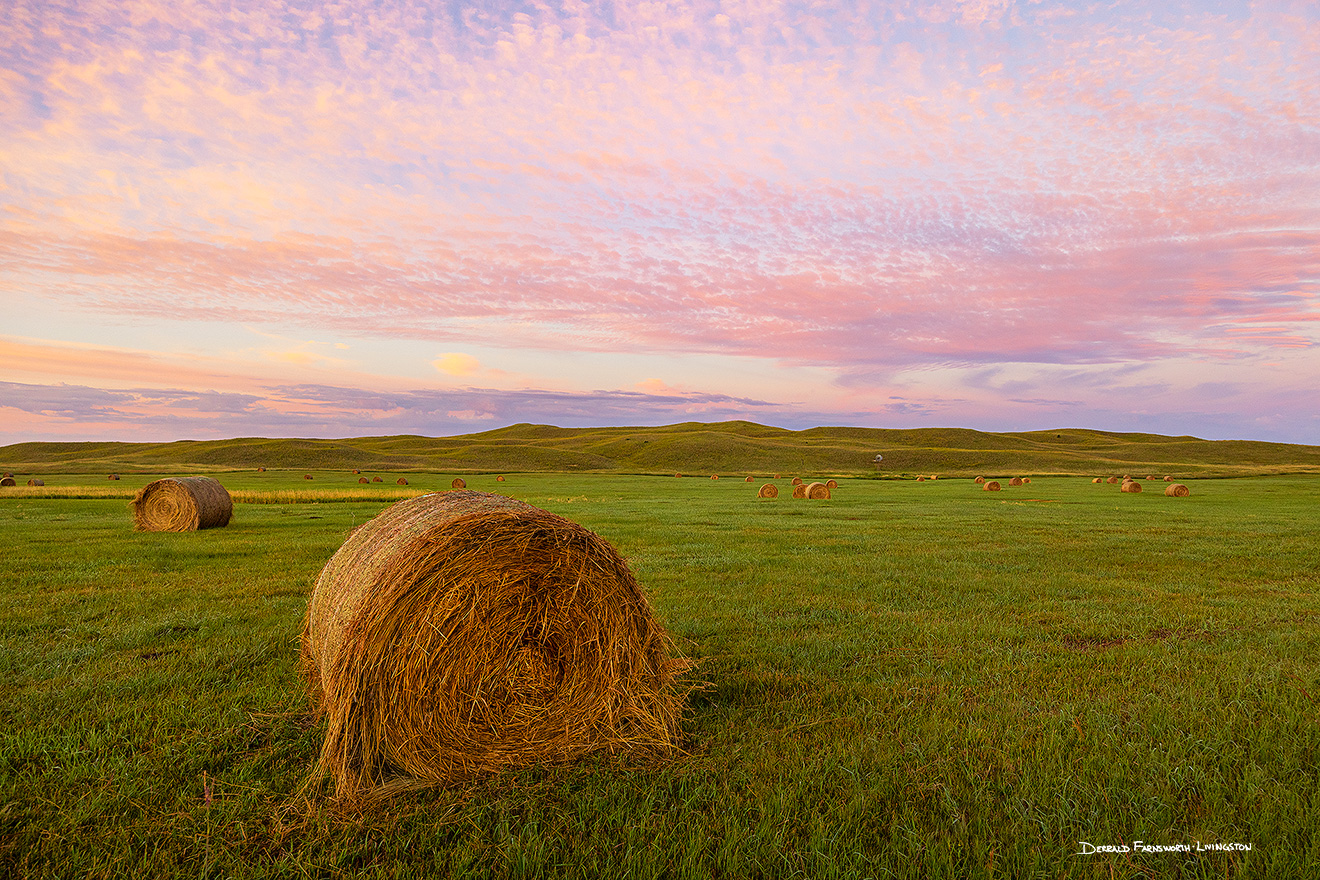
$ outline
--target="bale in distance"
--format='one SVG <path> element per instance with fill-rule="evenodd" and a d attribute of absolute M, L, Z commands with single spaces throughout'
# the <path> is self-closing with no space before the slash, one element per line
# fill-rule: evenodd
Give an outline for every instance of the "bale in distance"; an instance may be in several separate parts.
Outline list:
<path fill-rule="evenodd" d="M 917 479 L 918 482 L 922 482 L 926 481 L 926 477 L 924 476 L 918 476 Z"/>
<path fill-rule="evenodd" d="M 505 481 L 505 477 L 503 476 L 497 476 L 496 479 L 499 482 L 503 482 Z"/>
<path fill-rule="evenodd" d="M 1140 483 L 1132 480 L 1127 480 L 1122 483 L 1120 491 L 1126 493 L 1140 493 L 1142 490 Z"/>
<path fill-rule="evenodd" d="M 830 490 L 824 483 L 818 482 L 813 482 L 806 487 L 805 494 L 806 498 L 814 500 L 829 500 L 831 496 Z"/>
<path fill-rule="evenodd" d="M 5 476 L 2 478 L 0 478 L 0 486 L 9 487 L 16 486 L 17 484 L 15 479 L 11 476 Z"/>
<path fill-rule="evenodd" d="M 383 482 L 382 478 L 378 476 L 373 476 L 372 478 L 372 482 L 374 483 L 378 483 Z"/>
<path fill-rule="evenodd" d="M 806 497 L 806 485 L 802 483 L 793 484 L 792 493 L 792 498 L 797 499 Z"/>
<path fill-rule="evenodd" d="M 267 469 L 263 466 L 262 467 L 258 467 L 256 471 L 265 473 Z"/>
<path fill-rule="evenodd" d="M 711 475 L 710 479 L 714 480 L 718 480 L 719 479 L 718 475 Z"/>
<path fill-rule="evenodd" d="M 1172 483 L 1165 488 L 1164 495 L 1171 497 L 1186 497 L 1190 495 L 1190 490 L 1186 485 L 1178 483 Z"/>
<path fill-rule="evenodd" d="M 456 478 L 451 481 L 451 489 L 462 489 L 466 488 L 466 482 L 461 478 Z"/>
<path fill-rule="evenodd" d="M 1000 482 L 991 480 L 984 483 L 983 488 L 984 491 L 1000 491 L 1001 487 Z"/>
<path fill-rule="evenodd" d="M 164 478 L 148 484 L 138 491 L 131 505 L 136 529 L 140 531 L 190 531 L 227 526 L 232 516 L 232 500 L 226 489 L 214 478 L 201 476 L 178 478 Z"/>
<path fill-rule="evenodd" d="M 45 485 L 45 481 L 40 478 L 32 478 L 27 481 L 27 485 L 31 487 L 40 487 Z"/>
<path fill-rule="evenodd" d="M 1095 478 L 1093 478 L 1091 482 L 1094 484 L 1098 484 L 1102 482 L 1103 478 L 1099 477 Z"/>
<path fill-rule="evenodd" d="M 306 480 L 312 480 L 313 478 L 314 477 L 310 474 L 304 474 L 303 478 Z"/>
<path fill-rule="evenodd" d="M 352 474 L 357 475 L 361 473 L 360 469 L 353 469 Z"/>
<path fill-rule="evenodd" d="M 1112 476 L 1108 477 L 1106 482 L 1109 484 L 1115 484 L 1120 483 L 1119 478 Z"/>
<path fill-rule="evenodd" d="M 1021 482 L 1025 485 L 1026 484 L 1030 484 L 1031 482 L 1031 478 L 1027 477 L 1023 477 Z"/>
<path fill-rule="evenodd" d="M 120 475 L 113 473 L 108 475 L 108 479 L 112 481 L 120 481 Z"/>
<path fill-rule="evenodd" d="M 832 490 L 837 488 L 838 484 L 836 480 L 830 479 L 825 482 L 826 487 Z"/>
<path fill-rule="evenodd" d="M 360 484 L 369 484 L 370 482 L 368 478 L 364 477 L 358 477 L 360 478 L 356 481 Z"/>
<path fill-rule="evenodd" d="M 688 687 L 679 678 L 691 664 L 679 657 L 624 560 L 605 540 L 576 524 L 508 497 L 470 491 L 429 494 L 397 503 L 351 533 L 320 574 L 310 598 L 302 639 L 302 669 L 313 704 L 328 718 L 325 742 L 307 787 L 334 778 L 336 800 L 353 804 L 403 791 L 462 781 L 508 768 L 568 762 L 592 752 L 635 750 L 662 754 L 675 750 Z"/>
<path fill-rule="evenodd" d="M 801 477 L 793 477 L 791 481 L 793 485 L 800 485 L 804 483 Z"/>
<path fill-rule="evenodd" d="M 1015 487 L 1023 485 L 1023 479 L 1020 477 L 1013 477 L 1009 482 L 1010 487 Z"/>
<path fill-rule="evenodd" d="M 13 478 L 14 475 L 10 472 L 4 472 L 1 476 L 4 478 Z"/>
<path fill-rule="evenodd" d="M 753 477 L 749 475 L 745 478 L 745 482 L 754 482 Z"/>
<path fill-rule="evenodd" d="M 405 486 L 409 484 L 406 478 L 401 477 L 396 481 L 398 486 L 399 485 Z"/>
<path fill-rule="evenodd" d="M 766 483 L 759 488 L 757 498 L 777 498 L 778 494 L 778 489 L 776 485 L 772 483 Z"/>
<path fill-rule="evenodd" d="M 977 485 L 983 484 L 986 482 L 985 478 L 982 476 L 977 476 L 974 481 Z"/>

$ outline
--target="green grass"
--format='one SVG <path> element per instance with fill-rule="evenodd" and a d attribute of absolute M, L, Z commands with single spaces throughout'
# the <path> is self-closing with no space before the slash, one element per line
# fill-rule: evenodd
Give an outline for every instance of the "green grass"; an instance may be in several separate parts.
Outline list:
<path fill-rule="evenodd" d="M 1190 498 L 1165 498 L 1160 482 L 1133 496 L 1080 478 L 1046 478 L 991 494 L 962 479 L 928 482 L 845 479 L 829 502 L 754 499 L 757 482 L 592 475 L 471 476 L 468 487 L 511 494 L 593 528 L 622 551 L 707 687 L 692 697 L 685 756 L 657 765 L 601 756 L 570 767 L 525 769 L 467 787 L 407 797 L 365 817 L 306 810 L 294 795 L 319 750 L 321 733 L 305 714 L 296 674 L 296 642 L 311 582 L 346 534 L 402 492 L 448 487 L 450 473 L 416 474 L 409 487 L 375 487 L 382 497 L 353 497 L 349 476 L 272 472 L 221 477 L 241 500 L 228 528 L 185 534 L 134 533 L 124 499 L 0 495 L 0 527 L 8 540 L 0 592 L 0 876 L 399 877 L 1301 877 L 1320 869 L 1320 727 L 1319 479 L 1308 476 L 1189 481 Z M 1080 844 L 1128 844 L 1250 843 L 1247 853 L 1076 855 Z M 80 478 L 53 472 L 47 484 L 73 492 Z"/>

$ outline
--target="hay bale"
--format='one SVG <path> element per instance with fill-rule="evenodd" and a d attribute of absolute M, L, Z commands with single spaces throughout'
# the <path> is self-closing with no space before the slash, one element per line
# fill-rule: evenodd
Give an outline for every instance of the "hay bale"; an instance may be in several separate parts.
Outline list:
<path fill-rule="evenodd" d="M 318 787 L 327 774 L 334 779 L 336 799 L 351 803 L 418 788 L 461 781 L 508 768 L 567 762 L 592 752 L 636 749 L 665 754 L 676 747 L 687 689 L 678 676 L 691 664 L 680 658 L 626 564 L 610 544 L 581 526 L 517 500 L 487 493 L 460 491 L 426 495 L 396 503 L 350 534 L 319 575 L 310 598 L 302 638 L 302 668 L 313 704 L 328 718 L 325 742 L 307 787 Z"/>
<path fill-rule="evenodd" d="M 383 482 L 382 478 L 378 476 L 373 476 L 372 478 L 372 482 L 374 483 L 378 483 Z"/>
<path fill-rule="evenodd" d="M 1103 478 L 1099 477 L 1092 479 L 1092 483 L 1094 484 L 1098 484 L 1102 482 Z"/>
<path fill-rule="evenodd" d="M 368 484 L 371 482 L 365 477 L 358 477 L 360 478 L 356 481 L 360 484 Z"/>
<path fill-rule="evenodd" d="M 714 480 L 718 480 L 719 479 L 718 475 L 711 475 L 710 479 Z"/>
<path fill-rule="evenodd" d="M 825 482 L 826 487 L 832 490 L 838 487 L 837 481 L 833 479 L 830 479 Z"/>
<path fill-rule="evenodd" d="M 926 481 L 926 477 L 924 476 L 918 476 L 917 480 L 918 482 L 922 482 Z"/>
<path fill-rule="evenodd" d="M 451 481 L 451 489 L 462 489 L 466 488 L 466 482 L 461 478 L 456 478 Z"/>
<path fill-rule="evenodd" d="M 984 484 L 986 481 L 983 476 L 977 476 L 974 481 L 977 484 Z"/>
<path fill-rule="evenodd" d="M 32 478 L 27 481 L 27 485 L 31 487 L 40 487 L 45 485 L 45 481 L 40 478 Z"/>
<path fill-rule="evenodd" d="M 304 474 L 303 478 L 306 480 L 312 480 L 313 478 L 314 477 L 310 474 Z"/>
<path fill-rule="evenodd" d="M 753 477 L 749 475 L 745 478 L 745 482 L 753 482 Z"/>
<path fill-rule="evenodd" d="M 108 475 L 108 479 L 112 481 L 120 481 L 120 475 L 112 473 Z"/>
<path fill-rule="evenodd" d="M 356 475 L 361 473 L 360 469 L 355 469 L 351 472 Z"/>
<path fill-rule="evenodd" d="M 504 482 L 506 477 L 502 476 L 496 476 L 496 481 L 500 482 Z"/>
<path fill-rule="evenodd" d="M 1166 482 L 1173 482 L 1174 478 L 1170 475 L 1166 475 L 1163 479 Z"/>
<path fill-rule="evenodd" d="M 398 485 L 405 486 L 409 484 L 406 478 L 401 477 L 396 481 Z"/>
<path fill-rule="evenodd" d="M 813 482 L 806 487 L 805 494 L 806 498 L 814 500 L 828 500 L 831 496 L 830 490 L 824 483 L 818 482 Z"/>
<path fill-rule="evenodd" d="M 803 479 L 799 477 L 794 477 L 790 482 L 794 485 L 799 485 L 803 484 Z"/>
<path fill-rule="evenodd" d="M 232 498 L 218 481 L 211 477 L 195 476 L 191 477 L 160 479 L 148 484 L 139 490 L 131 504 L 136 529 L 140 531 L 186 531 L 227 526 L 232 516 Z"/>
<path fill-rule="evenodd" d="M 1185 497 L 1189 496 L 1190 492 L 1189 488 L 1185 485 L 1178 483 L 1173 483 L 1165 487 L 1164 495 L 1171 497 Z"/>
<path fill-rule="evenodd" d="M 1023 477 L 1022 480 L 1023 484 L 1030 484 L 1032 480 L 1028 477 Z"/>
<path fill-rule="evenodd" d="M 263 466 L 264 467 L 258 467 L 257 471 L 260 472 L 266 472 L 267 469 Z"/>
<path fill-rule="evenodd" d="M 1023 479 L 1019 477 L 1013 477 L 1009 482 L 1010 487 L 1015 487 L 1023 485 Z"/>
<path fill-rule="evenodd" d="M 1118 478 L 1113 476 L 1107 477 L 1107 483 L 1111 484 L 1115 484 L 1119 482 Z"/>
<path fill-rule="evenodd" d="M 0 479 L 0 486 L 7 487 L 17 486 L 16 480 L 11 476 L 5 476 Z"/>
<path fill-rule="evenodd" d="M 1121 486 L 1120 491 L 1126 493 L 1140 493 L 1142 490 L 1140 483 L 1132 480 L 1125 480 Z"/>
<path fill-rule="evenodd" d="M 986 481 L 983 486 L 983 491 L 1001 491 L 1001 486 L 998 481 Z"/>
<path fill-rule="evenodd" d="M 757 498 L 777 498 L 778 494 L 778 490 L 776 485 L 772 483 L 768 483 L 763 485 L 762 485 L 758 491 Z"/>
<path fill-rule="evenodd" d="M 675 473 L 674 476 L 676 478 L 681 478 L 683 474 L 679 473 Z"/>
<path fill-rule="evenodd" d="M 4 472 L 2 476 L 2 478 L 13 478 L 14 475 L 10 472 Z"/>
<path fill-rule="evenodd" d="M 792 498 L 796 499 L 805 498 L 806 496 L 806 485 L 801 483 L 793 484 L 792 493 Z"/>

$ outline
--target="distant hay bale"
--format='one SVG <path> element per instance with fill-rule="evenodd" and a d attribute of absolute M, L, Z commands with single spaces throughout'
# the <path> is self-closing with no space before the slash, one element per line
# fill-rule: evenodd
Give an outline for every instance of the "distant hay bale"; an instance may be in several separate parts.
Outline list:
<path fill-rule="evenodd" d="M 401 477 L 396 481 L 398 486 L 399 485 L 405 486 L 408 485 L 408 479 Z"/>
<path fill-rule="evenodd" d="M 503 482 L 505 481 L 505 477 L 503 476 L 497 476 L 496 479 L 499 482 Z"/>
<path fill-rule="evenodd" d="M 451 481 L 451 489 L 462 489 L 466 488 L 466 482 L 461 478 L 456 478 Z"/>
<path fill-rule="evenodd" d="M 310 474 L 304 474 L 303 478 L 306 480 L 312 480 L 313 478 L 314 477 Z"/>
<path fill-rule="evenodd" d="M 263 466 L 264 467 L 258 467 L 257 470 L 259 472 L 266 472 L 267 469 Z"/>
<path fill-rule="evenodd" d="M 328 720 L 324 744 L 307 787 L 314 790 L 328 775 L 334 780 L 336 800 L 351 804 L 429 786 L 460 782 L 506 769 L 568 762 L 594 752 L 668 754 L 676 748 L 688 689 L 679 677 L 689 667 L 657 620 L 625 561 L 607 541 L 575 523 L 508 497 L 470 491 L 428 494 L 394 504 L 350 534 L 319 575 L 309 601 L 302 638 L 301 666 L 311 701 Z"/>
<path fill-rule="evenodd" d="M 1140 493 L 1142 490 L 1140 483 L 1132 480 L 1127 480 L 1122 483 L 1120 491 L 1126 493 Z"/>
<path fill-rule="evenodd" d="M 718 475 L 711 475 L 710 479 L 714 480 L 718 480 L 719 479 Z"/>
<path fill-rule="evenodd" d="M 0 479 L 0 486 L 7 487 L 12 487 L 17 485 L 16 480 L 11 476 L 5 476 Z"/>
<path fill-rule="evenodd" d="M 1011 487 L 1015 487 L 1023 485 L 1023 479 L 1019 477 L 1014 477 L 1010 479 L 1009 484 Z"/>
<path fill-rule="evenodd" d="M 1030 484 L 1031 482 L 1031 478 L 1027 477 L 1023 477 L 1022 480 L 1023 484 Z"/>
<path fill-rule="evenodd" d="M 371 482 L 365 477 L 359 477 L 357 482 L 360 484 L 368 484 Z"/>
<path fill-rule="evenodd" d="M 120 475 L 112 473 L 108 475 L 108 479 L 112 481 L 116 481 L 120 480 Z"/>
<path fill-rule="evenodd" d="M 792 485 L 801 485 L 803 482 L 802 478 L 798 477 L 794 477 L 791 481 Z"/>
<path fill-rule="evenodd" d="M 759 488 L 757 498 L 777 498 L 778 494 L 778 489 L 776 485 L 772 483 L 766 483 Z"/>
<path fill-rule="evenodd" d="M 378 476 L 373 476 L 372 478 L 372 482 L 375 483 L 383 482 L 382 478 Z"/>
<path fill-rule="evenodd" d="M 774 479 L 781 479 L 781 475 L 778 473 L 777 472 L 774 476 Z"/>
<path fill-rule="evenodd" d="M 1174 480 L 1175 479 L 1171 476 L 1167 475 L 1162 479 L 1166 482 L 1173 482 Z"/>
<path fill-rule="evenodd" d="M 218 481 L 211 477 L 195 476 L 179 478 L 165 478 L 151 482 L 138 491 L 131 505 L 136 529 L 140 531 L 189 531 L 226 526 L 231 520 L 233 507 L 230 495 Z"/>
<path fill-rule="evenodd" d="M 40 487 L 45 485 L 45 481 L 40 478 L 32 478 L 27 481 L 27 485 L 31 487 Z"/>
<path fill-rule="evenodd" d="M 1093 484 L 1098 484 L 1102 482 L 1104 478 L 1098 477 L 1091 480 Z"/>
<path fill-rule="evenodd" d="M 745 482 L 754 482 L 753 477 L 749 475 L 745 478 Z"/>
<path fill-rule="evenodd" d="M 1001 486 L 998 481 L 986 481 L 983 486 L 983 491 L 1001 491 Z"/>
<path fill-rule="evenodd" d="M 1186 485 L 1178 483 L 1173 483 L 1165 487 L 1164 494 L 1170 497 L 1186 497 L 1190 495 L 1190 490 Z"/>
<path fill-rule="evenodd" d="M 931 475 L 929 479 L 933 481 L 939 479 L 938 475 Z"/>
<path fill-rule="evenodd" d="M 13 478 L 13 474 L 9 472 L 4 472 L 3 475 L 0 475 L 0 478 Z"/>
<path fill-rule="evenodd" d="M 977 476 L 974 481 L 977 484 L 984 484 L 986 481 L 983 476 Z"/>
<path fill-rule="evenodd" d="M 836 480 L 830 479 L 825 482 L 826 487 L 832 490 L 837 488 L 838 484 Z"/>
<path fill-rule="evenodd" d="M 926 481 L 926 477 L 924 476 L 918 476 L 917 480 L 918 482 L 922 482 Z"/>
<path fill-rule="evenodd" d="M 1154 481 L 1156 478 L 1152 475 L 1148 475 L 1145 479 L 1148 481 Z"/>
<path fill-rule="evenodd" d="M 792 498 L 797 499 L 806 497 L 806 485 L 801 483 L 793 484 L 792 493 Z"/>
<path fill-rule="evenodd" d="M 814 482 L 806 486 L 805 495 L 808 499 L 819 500 L 829 500 L 831 496 L 830 490 L 824 483 L 818 482 Z"/>
<path fill-rule="evenodd" d="M 681 478 L 683 474 L 679 473 L 675 473 L 674 476 L 676 478 Z"/>
<path fill-rule="evenodd" d="M 353 469 L 352 473 L 356 475 L 361 473 L 360 469 Z"/>
<path fill-rule="evenodd" d="M 1110 484 L 1115 484 L 1119 483 L 1119 478 L 1112 476 L 1108 477 L 1106 482 Z"/>

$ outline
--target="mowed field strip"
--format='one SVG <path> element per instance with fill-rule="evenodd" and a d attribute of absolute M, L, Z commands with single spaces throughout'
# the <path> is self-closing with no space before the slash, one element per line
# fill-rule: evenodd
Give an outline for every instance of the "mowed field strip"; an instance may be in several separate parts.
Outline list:
<path fill-rule="evenodd" d="M 1312 474 L 1196 479 L 1197 462 L 1170 469 L 1191 495 L 1167 498 L 1161 479 L 1132 494 L 1088 476 L 1036 476 L 989 493 L 968 478 L 883 480 L 826 472 L 693 475 L 465 473 L 468 489 L 506 494 L 588 527 L 620 551 L 703 687 L 690 697 L 682 755 L 660 762 L 600 754 L 566 766 L 511 771 L 464 786 L 406 795 L 364 815 L 347 816 L 297 797 L 323 741 L 297 677 L 298 637 L 313 581 L 350 531 L 402 497 L 448 489 L 456 472 L 409 470 L 409 485 L 361 483 L 346 469 L 211 470 L 235 499 L 228 526 L 187 533 L 135 532 L 128 499 L 165 470 L 119 475 L 45 471 L 46 487 L 13 486 L 0 495 L 0 524 L 8 540 L 0 592 L 0 874 L 18 876 L 772 876 L 1303 876 L 1320 861 L 1313 809 L 1319 800 L 1320 600 L 1320 479 Z M 792 499 L 791 477 L 838 480 L 829 500 Z M 1136 842 L 1194 850 L 1103 852 Z M 777 499 L 756 498 L 765 481 L 780 486 Z"/>

